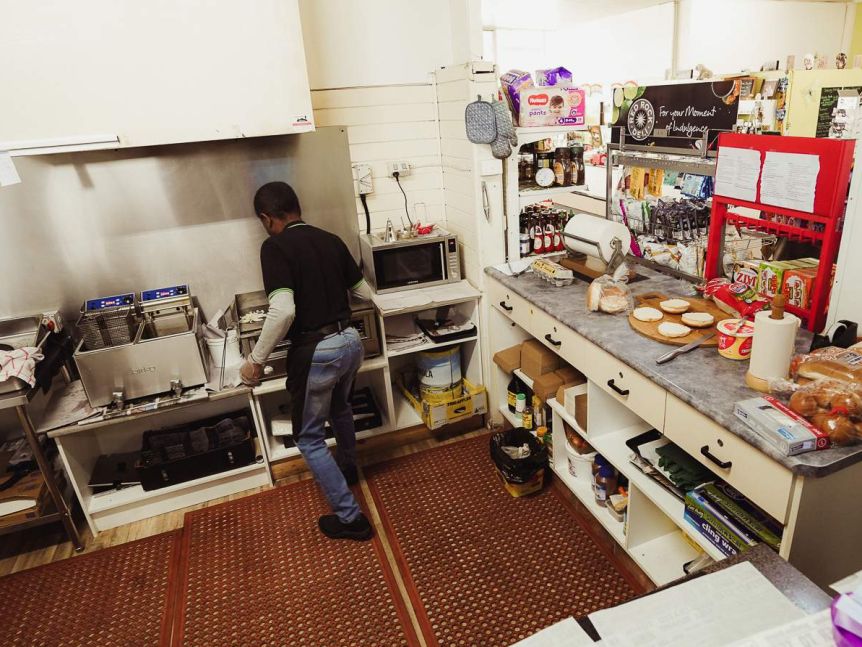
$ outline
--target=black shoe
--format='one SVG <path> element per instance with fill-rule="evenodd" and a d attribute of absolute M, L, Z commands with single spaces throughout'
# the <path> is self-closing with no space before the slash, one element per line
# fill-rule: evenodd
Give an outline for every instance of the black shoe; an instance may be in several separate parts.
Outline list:
<path fill-rule="evenodd" d="M 340 469 L 346 481 L 348 486 L 353 486 L 359 483 L 359 477 L 357 467 L 354 463 L 353 465 L 350 465 L 342 467 Z"/>
<path fill-rule="evenodd" d="M 371 539 L 374 533 L 371 525 L 365 515 L 361 513 L 354 521 L 348 523 L 344 523 L 340 521 L 336 515 L 329 515 L 321 516 L 318 523 L 320 530 L 328 537 L 332 539 L 350 539 L 358 541 L 365 541 Z"/>

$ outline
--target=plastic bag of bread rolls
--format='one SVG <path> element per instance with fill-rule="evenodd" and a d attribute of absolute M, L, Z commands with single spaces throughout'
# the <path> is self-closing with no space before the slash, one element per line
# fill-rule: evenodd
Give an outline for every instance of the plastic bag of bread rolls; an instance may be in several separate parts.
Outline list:
<path fill-rule="evenodd" d="M 833 444 L 840 446 L 853 444 L 862 438 L 862 384 L 831 379 L 821 379 L 797 388 L 790 397 L 789 404 L 790 409 L 809 420 L 822 431 L 828 434 Z"/>
<path fill-rule="evenodd" d="M 588 288 L 586 302 L 588 311 L 595 312 L 601 311 L 610 314 L 628 313 L 634 308 L 634 302 L 630 289 L 624 281 L 614 280 L 610 275 L 603 275 L 592 282 Z"/>
<path fill-rule="evenodd" d="M 831 379 L 862 384 L 862 351 L 833 347 L 824 347 L 807 354 L 798 355 L 794 357 L 791 363 L 791 373 L 794 377 L 809 380 Z"/>

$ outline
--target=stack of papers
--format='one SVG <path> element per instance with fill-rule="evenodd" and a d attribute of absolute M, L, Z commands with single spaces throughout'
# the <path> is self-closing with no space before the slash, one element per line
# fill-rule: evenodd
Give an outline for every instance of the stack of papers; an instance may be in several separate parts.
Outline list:
<path fill-rule="evenodd" d="M 451 302 L 466 299 L 479 297 L 480 293 L 466 279 L 455 283 L 449 283 L 433 287 L 410 289 L 384 294 L 375 294 L 372 301 L 382 313 L 387 314 L 409 309 L 415 309 L 427 306 L 432 309 L 436 303 Z"/>
<path fill-rule="evenodd" d="M 587 647 L 595 644 L 589 636 L 580 626 L 575 619 L 570 617 L 551 626 L 511 646 L 514 647 Z"/>
<path fill-rule="evenodd" d="M 696 645 L 700 647 L 721 646 L 802 618 L 805 613 L 794 605 L 749 562 L 744 562 L 713 574 L 702 576 L 668 589 L 616 607 L 595 612 L 588 617 L 601 637 L 603 647 L 613 647 L 633 645 L 640 647 L 663 647 L 667 645 Z"/>

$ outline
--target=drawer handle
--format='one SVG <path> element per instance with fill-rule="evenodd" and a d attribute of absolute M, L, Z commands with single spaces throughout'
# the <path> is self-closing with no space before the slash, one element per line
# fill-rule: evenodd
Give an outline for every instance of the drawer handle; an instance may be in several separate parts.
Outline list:
<path fill-rule="evenodd" d="M 555 340 L 552 338 L 550 333 L 549 333 L 545 335 L 545 339 L 551 344 L 556 347 L 557 347 L 561 346 L 562 342 L 560 341 Z"/>
<path fill-rule="evenodd" d="M 723 461 L 718 458 L 712 454 L 709 450 L 709 446 L 707 444 L 701 448 L 701 454 L 717 465 L 720 469 L 730 469 L 732 466 L 732 461 Z"/>
<path fill-rule="evenodd" d="M 620 395 L 624 397 L 628 396 L 630 392 L 629 389 L 622 389 L 616 385 L 614 379 L 610 379 L 607 383 L 608 387 L 609 387 L 613 390 Z"/>
<path fill-rule="evenodd" d="M 501 301 L 500 303 L 501 309 L 502 307 L 505 311 L 510 312 L 514 309 L 513 308 L 512 306 L 507 305 L 505 301 Z"/>

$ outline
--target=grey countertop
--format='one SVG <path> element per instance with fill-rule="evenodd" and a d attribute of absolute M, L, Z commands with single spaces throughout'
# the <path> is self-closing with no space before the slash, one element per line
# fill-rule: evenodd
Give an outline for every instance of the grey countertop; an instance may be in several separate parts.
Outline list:
<path fill-rule="evenodd" d="M 760 395 L 746 386 L 744 378 L 748 363 L 723 359 L 713 347 L 696 349 L 660 366 L 654 360 L 674 347 L 640 336 L 631 328 L 625 316 L 588 312 L 586 308 L 586 283 L 578 280 L 570 286 L 557 288 L 529 272 L 515 278 L 493 268 L 485 268 L 487 274 L 553 317 L 594 343 L 750 444 L 799 475 L 811 477 L 825 476 L 862 460 L 862 445 L 817 451 L 790 457 L 784 456 L 759 437 L 734 415 L 734 402 Z M 672 296 L 693 296 L 692 285 L 639 266 L 637 272 L 650 278 L 630 284 L 634 294 L 656 291 Z M 808 350 L 811 334 L 805 331 L 797 336 L 797 351 Z"/>

